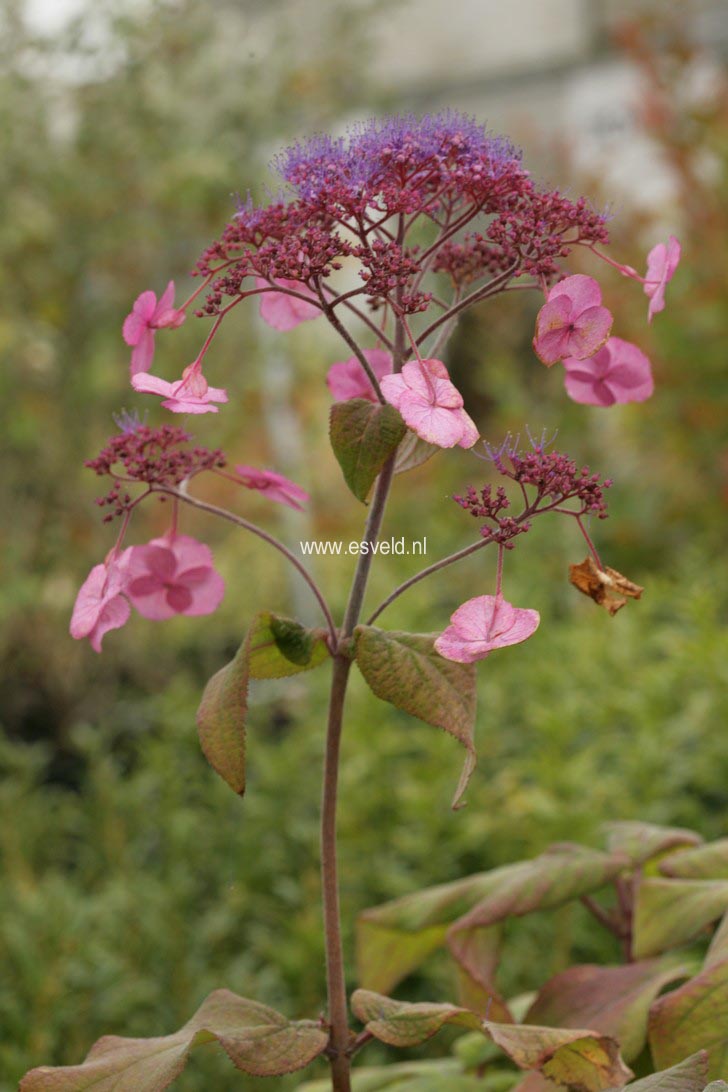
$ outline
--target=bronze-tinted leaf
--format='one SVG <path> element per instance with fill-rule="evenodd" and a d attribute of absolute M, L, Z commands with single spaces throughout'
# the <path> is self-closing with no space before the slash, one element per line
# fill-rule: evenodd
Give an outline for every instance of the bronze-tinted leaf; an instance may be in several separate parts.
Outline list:
<path fill-rule="evenodd" d="M 652 960 L 618 966 L 583 965 L 573 966 L 553 977 L 543 986 L 525 1018 L 525 1022 L 557 1027 L 578 1027 L 585 1024 L 594 1030 L 615 1038 L 626 1061 L 631 1061 L 640 1054 L 646 1042 L 649 1008 L 664 986 L 691 973 L 687 963 L 679 963 L 674 960 Z"/>
<path fill-rule="evenodd" d="M 328 1034 L 319 1024 L 312 1021 L 290 1022 L 276 1011 L 225 990 L 218 990 L 209 995 L 192 1018 L 177 1032 L 164 1037 L 131 1039 L 114 1036 L 103 1037 L 94 1044 L 84 1062 L 77 1066 L 57 1067 L 41 1067 L 31 1070 L 20 1082 L 20 1092 L 83 1092 L 87 1089 L 97 1092 L 163 1092 L 184 1069 L 190 1050 L 197 1045 L 217 1041 L 239 1070 L 254 1076 L 284 1075 L 304 1067 L 324 1050 L 328 1041 Z"/>
<path fill-rule="evenodd" d="M 645 589 L 630 581 L 616 570 L 608 567 L 604 570 L 599 569 L 591 556 L 587 556 L 583 563 L 569 565 L 569 580 L 576 588 L 602 606 L 613 616 L 626 603 L 628 598 L 639 599 Z"/>
<path fill-rule="evenodd" d="M 380 698 L 434 726 L 446 731 L 466 748 L 466 759 L 453 801 L 453 808 L 458 807 L 476 762 L 473 734 L 475 721 L 476 697 L 475 665 L 454 663 L 441 657 L 434 649 L 435 636 L 383 631 L 375 627 L 360 625 L 355 630 L 356 661 L 363 676 L 374 693 Z"/>
<path fill-rule="evenodd" d="M 674 1065 L 696 1051 L 705 1050 L 709 1053 L 708 1079 L 728 1079 L 728 959 L 713 964 L 676 989 L 665 994 L 654 1002 L 650 1014 L 648 1038 L 655 1065 L 662 1068 Z"/>
<path fill-rule="evenodd" d="M 401 1002 L 371 991 L 359 989 L 351 996 L 352 1011 L 374 1037 L 390 1045 L 401 1048 L 415 1046 L 429 1039 L 446 1024 L 454 1024 L 473 1030 L 482 1029 L 482 1018 L 474 1012 L 445 1003 L 413 1003 Z"/>
<path fill-rule="evenodd" d="M 658 954 L 693 938 L 707 925 L 721 917 L 728 909 L 728 881 L 673 880 L 660 878 L 646 878 L 638 885 L 634 916 L 633 937 L 633 956 L 639 959 Z"/>
<path fill-rule="evenodd" d="M 423 464 L 437 452 L 442 449 L 421 439 L 415 433 L 408 429 L 397 450 L 394 467 L 394 474 L 404 473 Z"/>
<path fill-rule="evenodd" d="M 717 841 L 671 854 L 660 861 L 659 868 L 663 875 L 685 879 L 728 880 L 728 837 Z"/>
<path fill-rule="evenodd" d="M 491 874 L 494 878 L 493 886 L 472 908 L 453 922 L 448 933 L 448 945 L 455 959 L 477 980 L 479 967 L 470 958 L 473 943 L 472 934 L 509 917 L 524 915 L 538 909 L 550 909 L 570 900 L 592 892 L 602 887 L 622 871 L 626 862 L 621 855 L 612 855 L 578 846 L 565 844 L 555 846 L 533 860 L 498 870 Z"/>
<path fill-rule="evenodd" d="M 537 1070 L 547 1079 L 574 1092 L 599 1092 L 627 1082 L 633 1074 L 620 1057 L 618 1045 L 613 1039 L 586 1029 L 559 1029 L 527 1025 L 499 1024 L 484 1020 L 484 1029 L 520 1068 Z"/>
<path fill-rule="evenodd" d="M 197 713 L 198 734 L 203 753 L 212 767 L 236 793 L 241 795 L 245 792 L 246 776 L 246 726 L 249 674 L 249 632 L 232 661 L 216 673 L 207 683 Z"/>
<path fill-rule="evenodd" d="M 709 1092 L 704 1086 L 707 1070 L 707 1055 L 705 1051 L 700 1051 L 668 1069 L 659 1071 L 626 1086 L 626 1092 Z M 608 1089 L 608 1092 L 621 1092 L 621 1088 Z"/>
<path fill-rule="evenodd" d="M 636 821 L 613 821 L 603 825 L 607 838 L 607 847 L 609 851 L 625 854 L 635 864 L 640 864 L 673 848 L 683 846 L 698 846 L 703 839 L 693 831 L 681 828 L 665 827 L 649 823 Z"/>
<path fill-rule="evenodd" d="M 358 920 L 358 958 L 360 981 L 369 988 L 382 991 L 389 990 L 444 942 L 448 926 L 453 925 L 449 941 L 456 956 L 477 981 L 484 973 L 478 941 L 466 935 L 469 929 L 486 929 L 510 916 L 520 916 L 535 910 L 553 908 L 568 900 L 599 890 L 625 867 L 626 858 L 580 847 L 560 845 L 530 861 L 524 861 L 416 892 L 365 911 Z M 489 974 L 494 969 L 494 953 L 491 947 L 488 959 Z M 474 909 L 478 913 L 473 921 L 466 916 Z"/>

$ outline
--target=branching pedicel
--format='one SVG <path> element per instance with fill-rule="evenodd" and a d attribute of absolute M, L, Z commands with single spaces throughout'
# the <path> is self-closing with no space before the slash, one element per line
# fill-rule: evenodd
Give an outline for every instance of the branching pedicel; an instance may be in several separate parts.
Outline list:
<path fill-rule="evenodd" d="M 285 186 L 281 196 L 261 207 L 248 199 L 197 263 L 198 288 L 176 309 L 171 282 L 160 299 L 144 291 L 124 324 L 124 339 L 132 347 L 131 384 L 137 392 L 162 395 L 162 406 L 175 413 L 217 413 L 229 396 L 207 379 L 208 354 L 224 319 L 250 296 L 258 297 L 262 319 L 281 332 L 323 317 L 346 344 L 347 358 L 329 367 L 327 381 L 332 394 L 331 441 L 347 483 L 360 501 L 371 495 L 364 540 L 375 543 L 394 475 L 440 448 L 475 448 L 479 434 L 439 354 L 459 314 L 470 306 L 519 287 L 544 295 L 533 342 L 537 357 L 549 367 L 561 360 L 570 398 L 597 406 L 643 400 L 653 392 L 649 361 L 637 347 L 610 335 L 612 320 L 596 280 L 582 274 L 565 275 L 564 262 L 576 248 L 591 252 L 642 284 L 649 299 L 649 319 L 664 307 L 664 292 L 680 257 L 674 237 L 650 251 L 646 278 L 601 253 L 608 240 L 605 218 L 586 203 L 537 187 L 511 143 L 456 112 L 424 117 L 405 116 L 362 124 L 344 138 L 317 137 L 288 149 L 274 162 Z M 103 634 L 126 623 L 132 605 L 147 618 L 209 613 L 219 605 L 223 589 L 207 547 L 178 531 L 179 508 L 188 504 L 224 518 L 269 542 L 303 573 L 322 611 L 322 631 L 267 614 L 257 616 L 235 659 L 209 683 L 199 713 L 201 744 L 211 764 L 238 793 L 244 788 L 247 679 L 295 673 L 331 659 L 333 666 L 322 805 L 321 847 L 328 1000 L 326 1021 L 290 1023 L 268 1009 L 267 1023 L 278 1027 L 278 1062 L 248 1042 L 254 1002 L 222 1034 L 205 1008 L 208 1030 L 246 1073 L 289 1073 L 322 1052 L 330 1061 L 334 1089 L 349 1090 L 351 1057 L 372 1034 L 350 1032 L 340 933 L 335 839 L 338 756 L 347 679 L 354 660 L 375 694 L 451 733 L 468 751 L 458 800 L 474 763 L 474 661 L 529 637 L 540 623 L 536 610 L 513 607 L 502 594 L 503 557 L 539 515 L 569 516 L 586 539 L 595 581 L 609 577 L 584 527 L 583 516 L 606 516 L 603 489 L 610 485 L 537 439 L 524 450 L 511 440 L 485 453 L 522 505 L 514 515 L 505 487 L 471 487 L 455 501 L 483 523 L 477 540 L 409 578 L 360 625 L 372 551 L 358 559 L 344 618 L 336 623 L 323 594 L 299 560 L 281 543 L 243 517 L 208 504 L 189 493 L 188 482 L 202 473 L 222 474 L 281 503 L 297 508 L 309 498 L 301 488 L 275 472 L 244 465 L 229 473 L 222 452 L 195 447 L 182 429 L 168 425 L 151 427 L 129 417 L 98 458 L 87 464 L 115 483 L 99 502 L 123 520 L 118 540 L 103 564 L 95 566 L 78 595 L 70 632 L 100 650 Z M 437 639 L 377 630 L 372 624 L 392 601 L 414 584 L 493 542 L 498 548 L 496 587 L 460 606 Z M 191 311 L 212 324 L 197 356 L 173 382 L 152 374 L 156 332 L 178 327 Z M 145 545 L 124 546 L 132 514 L 151 495 L 173 498 L 171 525 L 164 536 Z M 114 1065 L 91 1055 L 83 1067 Z"/>

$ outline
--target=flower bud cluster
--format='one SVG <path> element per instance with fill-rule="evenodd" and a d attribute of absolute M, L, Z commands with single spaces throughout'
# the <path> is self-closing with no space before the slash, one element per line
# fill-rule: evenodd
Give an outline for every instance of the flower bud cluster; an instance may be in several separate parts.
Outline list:
<path fill-rule="evenodd" d="M 107 494 L 97 499 L 97 506 L 114 509 L 103 518 L 105 523 L 122 514 L 135 502 L 124 487 L 125 483 L 140 482 L 161 487 L 173 487 L 203 471 L 222 468 L 227 464 L 222 450 L 211 450 L 199 445 L 190 446 L 191 435 L 178 426 L 166 425 L 154 428 L 138 423 L 133 428 L 126 428 L 111 438 L 96 458 L 86 461 L 84 465 L 101 476 L 108 475 L 114 479 L 113 485 Z"/>

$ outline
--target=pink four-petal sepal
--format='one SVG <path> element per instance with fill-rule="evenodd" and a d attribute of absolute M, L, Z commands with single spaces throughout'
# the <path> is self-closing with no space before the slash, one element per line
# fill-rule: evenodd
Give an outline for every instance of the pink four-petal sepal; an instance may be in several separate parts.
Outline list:
<path fill-rule="evenodd" d="M 654 383 L 649 359 L 637 346 L 620 338 L 613 337 L 589 360 L 564 359 L 566 391 L 572 400 L 584 404 L 607 407 L 611 405 L 645 401 L 654 392 Z"/>
<path fill-rule="evenodd" d="M 461 663 L 471 663 L 485 658 L 494 650 L 525 641 L 534 633 L 540 622 L 539 611 L 514 607 L 500 596 L 483 595 L 469 600 L 458 608 L 451 617 L 451 625 L 435 640 L 434 648 L 444 658 Z"/>
<path fill-rule="evenodd" d="M 566 357 L 585 359 L 597 352 L 606 341 L 611 329 L 613 319 L 609 310 L 601 305 L 601 289 L 593 278 L 580 274 L 576 274 L 563 279 L 549 291 L 546 303 L 538 313 L 533 344 L 535 353 L 543 363 L 550 366 Z"/>
<path fill-rule="evenodd" d="M 224 595 L 224 581 L 214 568 L 211 551 L 206 545 L 189 536 L 169 533 L 162 537 L 153 540 L 146 545 L 130 547 L 127 573 L 126 594 L 139 613 L 150 620 L 165 620 L 177 614 L 192 616 L 207 615 L 217 609 Z"/>
<path fill-rule="evenodd" d="M 269 289 L 260 293 L 260 314 L 265 323 L 279 331 L 289 331 L 304 321 L 318 317 L 321 313 L 321 308 L 317 302 L 310 303 L 286 292 L 270 291 L 271 284 L 263 278 L 256 278 L 256 289 Z M 317 299 L 307 286 L 295 280 L 280 278 L 272 282 L 273 284 L 300 294 L 313 300 Z"/>
<path fill-rule="evenodd" d="M 229 400 L 226 390 L 210 387 L 202 373 L 201 363 L 198 359 L 184 369 L 181 379 L 172 383 L 147 373 L 138 373 L 132 376 L 132 386 L 137 392 L 154 394 L 163 397 L 162 406 L 173 412 L 199 414 L 207 412 L 218 412 L 217 406 L 211 403 L 225 403 Z"/>
<path fill-rule="evenodd" d="M 237 465 L 234 470 L 246 488 L 260 492 L 268 499 L 280 503 L 297 510 L 303 511 L 302 504 L 309 500 L 310 496 L 303 488 L 279 473 L 244 465 Z"/>
<path fill-rule="evenodd" d="M 648 255 L 644 290 L 650 301 L 648 308 L 648 321 L 651 322 L 655 314 L 665 309 L 665 287 L 673 277 L 681 256 L 681 245 L 675 236 L 670 235 L 667 244 L 661 243 L 652 248 Z"/>
<path fill-rule="evenodd" d="M 335 363 L 329 369 L 326 381 L 334 401 L 345 401 L 355 398 L 363 398 L 376 403 L 377 398 L 371 382 L 360 361 L 355 355 L 344 361 Z M 364 349 L 363 354 L 376 377 L 381 382 L 385 376 L 391 375 L 393 368 L 392 355 L 383 349 Z"/>
<path fill-rule="evenodd" d="M 124 595 L 127 580 L 129 553 L 128 549 L 117 555 L 110 554 L 104 563 L 94 566 L 79 591 L 74 605 L 70 626 L 70 635 L 75 639 L 88 638 L 94 651 L 100 654 L 102 641 L 106 632 L 122 627 L 130 616 L 130 605 Z"/>
<path fill-rule="evenodd" d="M 154 291 L 145 291 L 138 296 L 129 315 L 124 320 L 122 332 L 125 343 L 132 347 L 131 368 L 132 375 L 149 370 L 153 361 L 155 344 L 154 340 L 155 330 L 163 328 L 178 328 L 186 319 L 185 311 L 174 309 L 175 282 L 171 281 L 158 301 Z"/>
<path fill-rule="evenodd" d="M 407 426 L 426 442 L 445 448 L 450 448 L 457 445 L 466 448 L 472 447 L 480 436 L 474 423 L 464 409 L 462 396 L 450 380 L 446 367 L 441 361 L 433 358 L 408 362 L 398 374 L 383 376 L 381 388 L 386 401 L 398 409 Z"/>

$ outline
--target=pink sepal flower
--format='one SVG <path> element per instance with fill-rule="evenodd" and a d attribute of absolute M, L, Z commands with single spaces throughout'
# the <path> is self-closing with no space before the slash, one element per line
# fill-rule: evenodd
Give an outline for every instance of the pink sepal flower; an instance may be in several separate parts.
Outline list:
<path fill-rule="evenodd" d="M 198 414 L 208 412 L 218 412 L 217 406 L 212 405 L 213 402 L 225 403 L 229 400 L 226 390 L 210 387 L 202 373 L 201 364 L 198 359 L 184 369 L 181 379 L 172 383 L 147 373 L 138 373 L 132 376 L 132 386 L 137 392 L 154 394 L 164 397 L 163 406 L 173 412 Z"/>
<path fill-rule="evenodd" d="M 637 346 L 620 338 L 612 337 L 601 350 L 588 360 L 566 358 L 563 362 L 566 371 L 565 384 L 568 395 L 575 401 L 583 404 L 609 406 L 618 403 L 641 402 L 650 397 L 654 390 L 654 383 L 649 359 Z"/>
<path fill-rule="evenodd" d="M 260 295 L 260 314 L 263 320 L 274 329 L 281 331 L 291 330 L 304 321 L 318 317 L 321 313 L 321 307 L 316 303 L 309 303 L 283 292 L 266 291 Z M 315 300 L 316 298 L 306 286 L 298 281 L 282 278 L 272 282 L 282 287 L 290 289 Z M 264 278 L 256 278 L 256 287 L 260 289 L 271 287 Z"/>
<path fill-rule="evenodd" d="M 101 652 L 102 640 L 107 631 L 122 627 L 130 616 L 130 604 L 124 596 L 129 555 L 129 549 L 114 557 L 112 552 L 104 563 L 94 566 L 79 591 L 75 603 L 70 624 L 70 635 L 75 639 L 89 638 L 92 647 L 97 653 Z"/>
<path fill-rule="evenodd" d="M 145 291 L 138 296 L 129 315 L 124 320 L 122 332 L 125 343 L 133 348 L 131 359 L 131 374 L 148 371 L 153 361 L 155 330 L 166 327 L 177 328 L 185 321 L 186 316 L 184 311 L 173 309 L 175 289 L 174 282 L 171 280 L 158 302 L 154 291 Z"/>
<path fill-rule="evenodd" d="M 445 364 L 436 359 L 426 359 L 422 361 L 411 361 L 404 365 L 401 374 L 385 375 L 381 381 L 381 389 L 386 400 L 398 410 L 408 427 L 426 442 L 445 448 L 456 446 L 471 448 L 480 437 L 475 424 L 463 408 L 463 400 L 460 393 L 450 380 Z"/>
<path fill-rule="evenodd" d="M 467 601 L 452 614 L 450 626 L 436 639 L 434 646 L 436 651 L 445 658 L 460 663 L 471 663 L 485 658 L 494 650 L 525 641 L 534 633 L 541 621 L 537 610 L 516 608 L 499 596 L 484 595 Z"/>
<path fill-rule="evenodd" d="M 681 256 L 681 245 L 675 236 L 670 235 L 667 244 L 659 243 L 649 252 L 647 262 L 647 271 L 644 286 L 644 290 L 650 300 L 648 308 L 648 321 L 651 322 L 654 315 L 664 310 L 665 304 L 664 298 L 666 285 L 673 277 Z"/>
<path fill-rule="evenodd" d="M 373 402 L 377 401 L 376 394 L 369 378 L 357 357 L 353 356 L 345 361 L 333 364 L 328 371 L 326 382 L 335 401 L 344 401 L 356 398 L 363 398 Z M 392 373 L 393 365 L 391 354 L 383 349 L 366 349 L 362 352 L 379 382 Z"/>
<path fill-rule="evenodd" d="M 606 341 L 609 335 L 613 319 L 609 310 L 601 305 L 601 289 L 593 278 L 579 274 L 565 278 L 553 287 L 548 294 L 546 303 L 538 313 L 533 347 L 540 360 L 549 367 L 565 357 L 584 359 L 594 354 Z"/>
<path fill-rule="evenodd" d="M 144 617 L 154 620 L 165 620 L 177 614 L 196 616 L 212 613 L 219 606 L 224 594 L 224 581 L 214 568 L 210 548 L 189 536 L 168 533 L 163 537 L 153 540 L 146 545 L 130 547 L 127 571 L 126 593 L 134 606 Z"/>
<path fill-rule="evenodd" d="M 248 465 L 236 465 L 235 470 L 242 480 L 242 484 L 247 488 L 264 493 L 267 498 L 295 509 L 302 511 L 302 502 L 307 502 L 311 496 L 301 487 L 277 472 L 259 469 Z"/>

